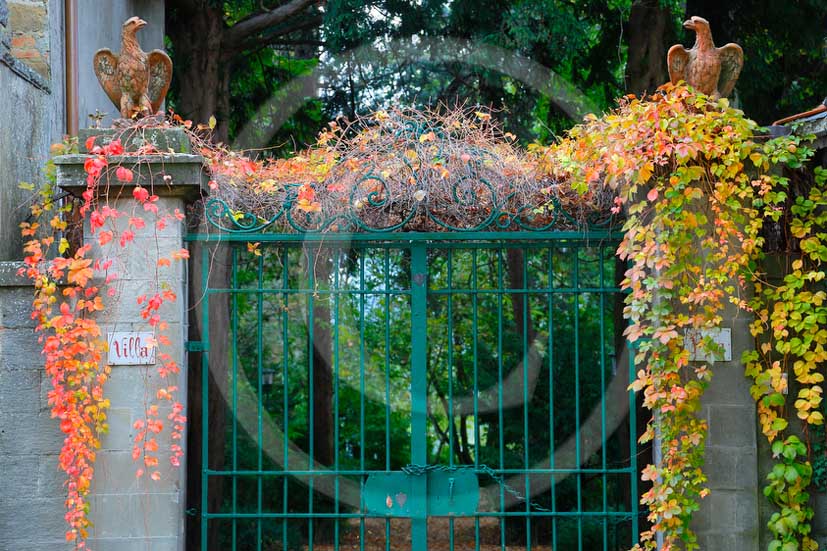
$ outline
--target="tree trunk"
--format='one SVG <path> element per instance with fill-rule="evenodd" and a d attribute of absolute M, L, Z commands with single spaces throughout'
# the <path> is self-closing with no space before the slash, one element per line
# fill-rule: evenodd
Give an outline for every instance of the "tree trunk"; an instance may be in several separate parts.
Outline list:
<path fill-rule="evenodd" d="M 226 30 L 222 10 L 205 3 L 202 7 L 189 11 L 181 9 L 167 19 L 166 31 L 172 43 L 175 59 L 174 73 L 178 92 L 177 110 L 179 115 L 196 123 L 206 123 L 211 116 L 215 116 L 217 123 L 214 133 L 214 141 L 227 143 L 229 134 L 230 96 L 229 84 L 231 63 L 224 50 L 224 41 Z"/>
<path fill-rule="evenodd" d="M 318 295 L 314 300 L 312 309 L 313 319 L 312 329 L 313 339 L 313 348 L 312 352 L 313 370 L 312 384 L 314 389 L 312 403 L 308 405 L 312 408 L 314 417 L 313 431 L 314 461 L 328 467 L 333 466 L 333 388 L 330 295 Z M 319 289 L 330 287 L 331 261 L 335 253 L 332 249 L 322 249 L 312 244 L 307 247 L 308 269 L 312 274 Z"/>
<path fill-rule="evenodd" d="M 651 93 L 669 80 L 666 63 L 667 39 L 671 33 L 671 9 L 661 6 L 660 0 L 633 0 L 629 21 L 625 26 L 625 31 L 628 37 L 628 56 L 626 72 L 626 87 L 628 92 L 640 95 L 646 92 Z"/>

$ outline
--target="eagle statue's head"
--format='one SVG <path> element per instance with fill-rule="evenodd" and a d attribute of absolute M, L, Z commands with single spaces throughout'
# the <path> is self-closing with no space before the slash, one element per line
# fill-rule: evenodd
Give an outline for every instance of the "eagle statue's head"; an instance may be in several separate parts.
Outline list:
<path fill-rule="evenodd" d="M 697 16 L 693 16 L 687 20 L 683 23 L 683 27 L 690 30 L 696 31 L 696 32 L 703 28 L 709 29 L 709 22 L 705 19 L 701 17 Z"/>
<path fill-rule="evenodd" d="M 146 21 L 136 16 L 130 18 L 125 21 L 122 28 L 124 34 L 129 34 L 134 35 L 138 31 L 147 25 Z"/>

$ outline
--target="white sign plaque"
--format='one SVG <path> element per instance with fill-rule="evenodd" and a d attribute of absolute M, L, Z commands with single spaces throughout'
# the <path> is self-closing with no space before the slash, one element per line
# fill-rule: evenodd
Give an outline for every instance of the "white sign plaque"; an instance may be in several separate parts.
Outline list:
<path fill-rule="evenodd" d="M 686 348 L 689 352 L 690 356 L 690 361 L 701 361 L 706 362 L 713 361 L 732 361 L 731 328 L 719 328 L 717 329 L 708 329 L 699 331 L 693 330 L 687 330 L 685 342 Z M 716 354 L 714 358 L 708 357 L 705 352 L 696 349 L 700 340 L 709 336 L 721 350 L 721 354 Z"/>
<path fill-rule="evenodd" d="M 156 363 L 155 356 L 154 333 L 150 332 L 108 332 L 108 361 L 109 365 L 153 365 Z"/>

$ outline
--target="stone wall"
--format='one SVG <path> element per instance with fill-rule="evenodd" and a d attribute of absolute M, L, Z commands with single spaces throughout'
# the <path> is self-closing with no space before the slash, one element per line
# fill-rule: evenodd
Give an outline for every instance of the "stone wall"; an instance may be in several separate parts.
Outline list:
<path fill-rule="evenodd" d="M 31 194 L 18 188 L 21 182 L 41 183 L 43 163 L 48 159 L 50 145 L 60 139 L 65 129 L 64 106 L 64 51 L 62 2 L 58 0 L 49 1 L 48 17 L 49 71 L 46 79 L 12 54 L 11 47 L 12 37 L 17 36 L 14 25 L 24 23 L 26 18 L 20 16 L 20 3 L 9 3 L 5 0 L 0 0 L 0 33 L 9 40 L 0 40 L 0 89 L 2 96 L 0 103 L 0 173 L 0 260 L 14 260 L 22 257 L 18 225 L 28 214 L 27 202 Z M 9 25 L 1 25 L 4 18 Z"/>
<path fill-rule="evenodd" d="M 49 145 L 60 141 L 66 129 L 64 63 L 65 57 L 63 0 L 0 0 L 0 123 L 0 209 L 0 260 L 20 259 L 22 253 L 18 225 L 28 214 L 27 203 L 31 194 L 18 188 L 21 182 L 42 184 L 42 168 L 49 156 Z M 98 111 L 109 114 L 104 124 L 108 124 L 116 110 L 101 88 L 92 69 L 92 58 L 97 49 L 105 46 L 119 52 L 121 24 L 130 16 L 137 15 L 148 21 L 149 25 L 141 31 L 140 38 L 145 50 L 163 47 L 164 19 L 164 0 L 78 0 L 79 121 L 81 129 L 90 125 L 89 115 Z"/>
<path fill-rule="evenodd" d="M 10 50 L 13 56 L 27 65 L 48 82 L 51 72 L 50 59 L 49 4 L 48 0 L 8 0 L 9 22 L 11 31 Z"/>
<path fill-rule="evenodd" d="M 93 246 L 93 257 L 112 258 L 119 274 L 116 296 L 103 298 L 107 306 L 98 319 L 104 336 L 111 332 L 152 331 L 140 314 L 136 298 L 153 290 L 170 289 L 180 298 L 162 309 L 163 319 L 168 322 L 171 345 L 164 349 L 182 368 L 180 375 L 160 379 L 156 365 L 114 365 L 105 389 L 111 405 L 108 415 L 109 432 L 102 439 L 95 466 L 95 476 L 90 496 L 90 547 L 98 551 L 180 551 L 184 549 L 186 467 L 176 468 L 170 465 L 168 432 L 159 437 L 160 481 L 151 481 L 148 475 L 136 478 L 136 470 L 144 466 L 132 459 L 135 420 L 144 420 L 148 403 L 156 403 L 156 389 L 174 384 L 180 389 L 178 399 L 186 405 L 187 263 L 176 262 L 158 272 L 157 260 L 183 248 L 184 224 L 170 223 L 163 230 L 156 229 L 154 215 L 138 209 L 133 216 L 146 216 L 146 229 L 137 231 L 134 242 L 124 251 L 114 242 L 103 251 L 85 227 L 85 242 Z M 30 313 L 33 288 L 15 274 L 20 263 L 0 263 L 0 438 L 0 471 L 4 476 L 4 499 L 0 501 L 0 549 L 32 550 L 66 549 L 63 499 L 65 475 L 58 469 L 58 455 L 64 438 L 52 416 L 45 396 L 52 385 L 46 377 Z M 197 191 L 201 184 L 201 158 L 186 154 L 133 167 L 137 181 L 149 187 L 148 173 L 159 180 L 167 173 L 178 186 L 155 186 L 161 198 L 156 204 L 162 212 L 185 211 L 185 190 Z M 79 189 L 85 188 L 84 155 L 57 158 L 58 183 Z M 128 189 L 122 199 L 113 199 L 109 205 L 120 210 L 131 210 L 134 204 Z M 170 408 L 160 403 L 162 419 Z M 185 448 L 186 437 L 177 443 Z"/>
<path fill-rule="evenodd" d="M 44 389 L 46 384 L 39 346 L 30 315 L 33 288 L 25 279 L 15 276 L 20 263 L 12 262 L 0 262 L 0 471 L 3 475 L 4 498 L 0 500 L 0 549 L 16 549 L 22 551 L 65 548 L 63 511 L 64 488 L 56 467 L 62 436 L 55 421 L 51 419 Z"/>

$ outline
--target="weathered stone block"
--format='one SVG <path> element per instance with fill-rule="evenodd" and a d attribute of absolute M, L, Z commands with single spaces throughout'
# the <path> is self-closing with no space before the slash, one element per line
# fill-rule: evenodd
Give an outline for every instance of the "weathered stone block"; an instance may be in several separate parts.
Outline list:
<path fill-rule="evenodd" d="M 757 544 L 757 529 L 755 520 L 759 517 L 758 493 L 744 492 L 739 492 L 735 495 L 736 503 L 736 522 L 734 527 L 737 531 L 750 534 L 754 537 Z"/>
<path fill-rule="evenodd" d="M 109 144 L 119 138 L 126 152 L 135 152 L 147 145 L 153 146 L 158 152 L 169 153 L 188 154 L 192 152 L 189 139 L 184 131 L 179 128 L 91 128 L 80 130 L 78 135 L 81 146 L 85 151 L 85 143 L 89 137 L 95 137 L 95 145 L 101 146 Z"/>
<path fill-rule="evenodd" d="M 33 294 L 33 288 L 17 287 L 4 287 L 0 293 L 0 327 L 5 329 L 28 328 L 32 329 L 38 324 L 31 318 Z"/>
<path fill-rule="evenodd" d="M 0 261 L 0 287 L 27 287 L 33 290 L 33 286 L 29 280 L 24 276 L 18 275 L 19 269 L 25 265 L 21 262 L 11 261 Z"/>
<path fill-rule="evenodd" d="M 14 33 L 44 33 L 48 30 L 47 7 L 44 2 L 31 3 L 33 2 L 23 2 L 12 0 L 9 5 L 9 25 Z"/>
<path fill-rule="evenodd" d="M 34 369 L 20 369 L 10 370 L 0 365 L 0 388 L 3 396 L 0 400 L 0 414 L 21 413 L 27 413 L 37 415 L 40 409 L 40 397 L 41 371 Z"/>
<path fill-rule="evenodd" d="M 95 495 L 90 497 L 90 515 L 95 521 L 90 533 L 90 538 L 117 538 L 174 537 L 178 535 L 184 520 L 179 510 L 178 493 L 150 493 L 139 496 L 128 494 L 115 494 Z"/>
<path fill-rule="evenodd" d="M 136 417 L 137 408 L 127 407 L 111 407 L 107 413 L 107 422 L 109 426 L 109 431 L 101 439 L 101 450 L 131 450 L 133 445 L 134 431 L 132 427 L 133 421 Z"/>
<path fill-rule="evenodd" d="M 708 446 L 739 447 L 754 449 L 756 445 L 756 418 L 754 406 L 742 405 L 727 406 L 721 405 L 709 406 L 710 417 L 709 422 L 709 428 L 710 432 Z"/>
<path fill-rule="evenodd" d="M 34 455 L 15 455 L 17 456 L 6 455 L 3 451 L 0 457 L 0 473 L 3 473 L 3 482 L 4 488 L 13 488 L 16 494 L 25 496 L 34 497 L 36 493 L 38 480 L 33 474 L 33 469 L 38 461 L 38 456 Z"/>
<path fill-rule="evenodd" d="M 708 478 L 708 485 L 716 489 L 728 489 L 733 490 L 738 488 L 736 481 L 738 457 L 736 449 L 711 446 L 706 449 L 704 470 L 707 474 Z"/>
<path fill-rule="evenodd" d="M 37 341 L 38 337 L 31 329 L 8 329 L 0 328 L 0 366 L 4 369 L 43 369 L 42 347 Z"/>
<path fill-rule="evenodd" d="M 37 497 L 66 497 L 66 489 L 64 485 L 66 479 L 66 475 L 63 471 L 59 469 L 59 457 L 57 453 L 37 456 Z M 55 452 L 60 451 L 57 448 Z"/>
<path fill-rule="evenodd" d="M 707 531 L 710 533 L 734 533 L 737 519 L 737 497 L 736 493 L 724 490 L 713 490 L 705 500 L 709 505 L 711 513 L 710 518 L 714 523 Z"/>
<path fill-rule="evenodd" d="M 736 482 L 737 488 L 750 488 L 760 483 L 758 471 L 758 451 L 755 449 L 739 449 L 735 454 L 737 457 Z M 756 493 L 760 495 L 760 486 Z"/>
<path fill-rule="evenodd" d="M 154 537 L 152 538 L 98 538 L 89 540 L 89 547 L 98 551 L 145 551 L 149 549 L 153 551 L 180 551 L 180 539 L 168 537 L 163 538 Z"/>
<path fill-rule="evenodd" d="M 28 498 L 22 495 L 16 495 L 14 499 L 6 499 L 0 500 L 0 546 L 4 549 L 19 549 L 17 543 L 26 544 L 36 538 L 38 545 L 31 549 L 66 549 L 64 536 L 66 529 L 64 518 L 64 500 L 60 498 Z"/>
<path fill-rule="evenodd" d="M 161 292 L 154 281 L 137 281 L 131 280 L 118 283 L 115 297 L 107 297 L 107 308 L 100 313 L 99 320 L 100 325 L 107 325 L 105 331 L 142 330 L 150 330 L 146 320 L 141 317 L 141 313 L 147 304 L 137 304 L 137 296 L 146 295 L 152 296 L 156 292 Z M 178 296 L 174 302 L 165 301 L 157 311 L 164 321 L 176 321 L 180 319 L 183 311 L 184 297 L 180 286 L 174 281 L 162 281 Z"/>
<path fill-rule="evenodd" d="M 157 493 L 159 489 L 164 490 L 157 481 L 152 481 L 146 473 L 138 479 L 135 472 L 140 468 L 151 471 L 157 470 L 160 474 L 162 481 L 168 481 L 177 488 L 177 482 L 182 473 L 181 469 L 172 466 L 169 461 L 170 454 L 163 451 L 168 445 L 163 436 L 160 443 L 161 453 L 156 454 L 159 460 L 158 468 L 147 469 L 140 458 L 136 461 L 132 459 L 131 452 L 111 451 L 103 451 L 98 454 L 96 465 L 95 487 L 104 487 L 109 494 L 146 494 Z"/>
<path fill-rule="evenodd" d="M 160 238 L 156 240 L 140 239 L 123 249 L 117 244 L 107 244 L 104 248 L 94 247 L 96 257 L 112 259 L 111 272 L 117 274 L 117 278 L 109 286 L 117 288 L 130 280 L 145 282 L 145 287 L 150 287 L 146 282 L 182 282 L 185 275 L 185 260 L 171 260 L 169 266 L 157 266 L 160 258 L 170 259 L 173 252 L 178 251 L 184 246 L 181 238 Z M 134 296 L 136 297 L 149 291 L 145 290 Z"/>
<path fill-rule="evenodd" d="M 24 455 L 53 453 L 60 450 L 63 440 L 63 435 L 60 431 L 58 422 L 47 413 L 43 412 L 37 415 L 25 413 L 14 413 L 0 416 L 0 450 L 9 455 Z"/>
<path fill-rule="evenodd" d="M 112 368 L 112 373 L 107 386 L 107 394 L 113 407 L 134 407 L 141 406 L 141 411 L 145 395 L 154 398 L 158 389 L 172 385 L 177 385 L 181 388 L 179 382 L 180 377 L 172 375 L 166 378 L 161 378 L 157 370 L 157 364 L 147 366 L 116 366 Z M 176 349 L 181 350 L 181 344 L 176 344 Z M 181 366 L 182 371 L 186 366 Z"/>

